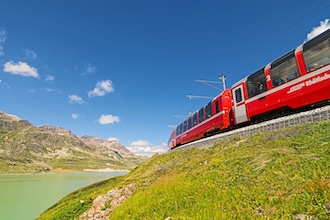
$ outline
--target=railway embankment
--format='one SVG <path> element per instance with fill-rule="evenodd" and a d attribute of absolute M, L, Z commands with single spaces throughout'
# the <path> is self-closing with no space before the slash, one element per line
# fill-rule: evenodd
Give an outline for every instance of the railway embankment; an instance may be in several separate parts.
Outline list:
<path fill-rule="evenodd" d="M 72 193 L 61 200 L 42 214 L 38 219 L 80 219 L 109 219 L 164 219 L 170 220 L 179 219 L 330 219 L 330 120 L 321 122 L 309 122 L 305 124 L 276 129 L 266 129 L 247 135 L 238 135 L 216 140 L 215 142 L 198 147 L 184 148 L 159 155 L 155 155 L 147 161 L 126 175 L 95 184 Z"/>

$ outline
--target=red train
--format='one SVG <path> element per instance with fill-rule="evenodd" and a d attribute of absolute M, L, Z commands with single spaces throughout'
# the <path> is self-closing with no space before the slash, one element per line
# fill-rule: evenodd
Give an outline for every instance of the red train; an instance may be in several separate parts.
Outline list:
<path fill-rule="evenodd" d="M 270 63 L 263 68 L 239 81 L 230 88 L 225 90 L 210 102 L 184 121 L 173 130 L 169 140 L 168 145 L 171 149 L 189 142 L 220 132 L 236 128 L 251 123 L 255 123 L 277 117 L 311 107 L 328 103 L 330 100 L 330 30 L 327 31 L 293 50 L 276 60 Z"/>

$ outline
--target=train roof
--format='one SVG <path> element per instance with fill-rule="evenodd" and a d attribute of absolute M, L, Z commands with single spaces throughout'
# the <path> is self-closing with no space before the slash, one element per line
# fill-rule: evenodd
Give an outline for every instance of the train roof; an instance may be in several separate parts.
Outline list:
<path fill-rule="evenodd" d="M 179 125 L 183 123 L 185 123 L 183 122 L 187 120 L 195 114 L 199 112 L 201 108 L 202 109 L 203 108 L 211 102 L 213 102 L 221 96 L 223 95 L 223 93 L 231 89 L 229 88 L 228 88 L 224 90 L 216 96 L 210 101 L 206 104 L 202 106 L 198 109 L 191 113 L 191 115 L 186 118 L 180 123 L 175 127 L 181 126 Z"/>
<path fill-rule="evenodd" d="M 251 75 L 249 75 L 245 77 L 232 85 L 231 88 L 233 88 L 241 84 L 241 83 L 246 81 L 248 77 L 249 76 Z"/>
<path fill-rule="evenodd" d="M 216 100 L 218 98 L 223 95 L 223 93 L 231 89 L 229 88 L 228 88 L 224 90 L 212 99 L 212 102 Z"/>
<path fill-rule="evenodd" d="M 308 41 L 300 45 L 293 50 L 291 50 L 278 58 L 272 61 L 268 64 L 262 67 L 261 69 L 269 68 L 272 64 L 277 62 L 287 56 L 293 52 L 298 48 L 303 48 L 301 47 L 307 46 L 307 47 L 314 44 L 314 43 L 320 41 L 318 40 L 323 40 L 323 38 L 329 38 L 330 36 L 330 28 L 319 35 Z M 259 68 L 259 70 L 252 73 L 246 76 L 237 82 L 232 85 L 231 88 L 234 88 L 247 80 L 248 77 L 261 70 Z"/>

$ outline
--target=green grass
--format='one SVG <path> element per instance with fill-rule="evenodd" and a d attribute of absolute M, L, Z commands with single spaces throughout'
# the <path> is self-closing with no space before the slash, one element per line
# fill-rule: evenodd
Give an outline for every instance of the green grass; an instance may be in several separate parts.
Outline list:
<path fill-rule="evenodd" d="M 94 185 L 78 191 L 66 197 L 43 214 L 40 219 L 71 219 L 76 218 L 88 208 L 96 197 L 114 188 L 120 188 L 132 183 L 136 185 L 136 192 L 111 214 L 110 219 L 165 219 L 169 216 L 171 220 L 178 219 L 293 219 L 299 216 L 316 219 L 330 219 L 330 122 L 323 122 L 300 127 L 291 128 L 276 132 L 267 132 L 254 135 L 250 138 L 241 140 L 237 138 L 223 141 L 212 146 L 194 149 L 177 150 L 161 155 L 156 155 L 125 176 L 117 178 Z M 91 202 L 81 204 L 79 200 L 89 201 Z"/>
<path fill-rule="evenodd" d="M 64 198 L 59 202 L 55 204 L 46 211 L 43 215 L 38 218 L 41 219 L 56 219 L 60 220 L 65 219 L 74 219 L 77 215 L 77 213 L 82 213 L 88 209 L 89 209 L 93 202 L 93 201 L 98 195 L 108 193 L 108 187 L 114 186 L 116 184 L 121 180 L 121 176 L 116 178 L 113 178 L 108 180 L 102 181 L 76 191 L 70 194 Z"/>

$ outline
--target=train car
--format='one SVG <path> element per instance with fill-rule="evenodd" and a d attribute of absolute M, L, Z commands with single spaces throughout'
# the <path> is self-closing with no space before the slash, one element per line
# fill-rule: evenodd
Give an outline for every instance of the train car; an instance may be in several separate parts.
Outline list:
<path fill-rule="evenodd" d="M 216 97 L 210 102 L 199 110 L 193 114 L 183 122 L 173 131 L 168 144 L 170 148 L 174 148 L 176 146 L 182 145 L 189 142 L 211 135 L 217 131 L 224 130 L 230 127 L 231 123 L 230 116 L 232 108 L 232 98 L 230 89 L 226 89 L 226 90 Z"/>
<path fill-rule="evenodd" d="M 171 149 L 175 148 L 176 147 L 175 136 L 175 130 L 173 130 L 170 137 L 168 141 L 168 148 Z"/>
<path fill-rule="evenodd" d="M 330 29 L 320 35 L 305 43 L 257 71 L 234 84 L 231 88 L 224 91 L 207 105 L 202 108 L 178 126 L 172 133 L 169 143 L 169 147 L 172 148 L 201 138 L 212 134 L 218 131 L 222 131 L 230 129 L 234 129 L 243 125 L 263 121 L 298 111 L 318 105 L 328 104 L 330 99 Z"/>
<path fill-rule="evenodd" d="M 307 107 L 327 103 L 330 99 L 330 29 L 317 37 L 293 50 L 254 73 L 243 79 L 232 86 L 234 115 L 235 124 L 239 124 L 249 122 L 255 122 L 262 121 L 293 112 Z"/>

